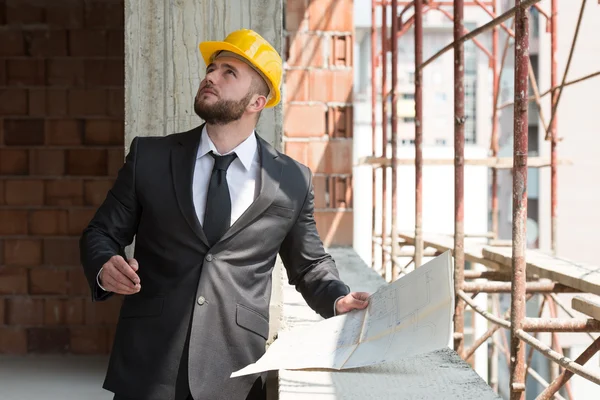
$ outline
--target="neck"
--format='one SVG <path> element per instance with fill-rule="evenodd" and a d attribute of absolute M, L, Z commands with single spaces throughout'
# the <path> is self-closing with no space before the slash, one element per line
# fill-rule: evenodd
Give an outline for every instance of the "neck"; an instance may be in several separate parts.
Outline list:
<path fill-rule="evenodd" d="M 226 154 L 235 148 L 249 137 L 249 135 L 253 133 L 254 125 L 240 119 L 240 120 L 229 123 L 224 125 L 206 124 L 207 133 L 220 154 Z"/>

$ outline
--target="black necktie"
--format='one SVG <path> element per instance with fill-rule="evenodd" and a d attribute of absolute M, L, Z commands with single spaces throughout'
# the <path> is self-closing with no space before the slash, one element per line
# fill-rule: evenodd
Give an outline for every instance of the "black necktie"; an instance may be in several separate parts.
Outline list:
<path fill-rule="evenodd" d="M 226 177 L 227 169 L 237 156 L 235 153 L 222 156 L 210 152 L 209 154 L 214 158 L 214 164 L 210 180 L 207 196 L 204 221 L 203 228 L 209 242 L 212 247 L 225 233 L 230 226 L 231 216 L 231 200 Z"/>

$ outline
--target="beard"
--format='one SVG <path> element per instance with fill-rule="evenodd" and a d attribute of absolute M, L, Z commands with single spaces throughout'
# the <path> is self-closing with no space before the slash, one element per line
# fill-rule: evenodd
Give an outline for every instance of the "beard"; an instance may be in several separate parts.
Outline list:
<path fill-rule="evenodd" d="M 220 99 L 213 104 L 208 104 L 198 97 L 195 98 L 194 107 L 195 113 L 207 123 L 213 125 L 224 125 L 239 120 L 243 115 L 249 103 L 252 96 L 252 92 L 248 92 L 245 97 L 240 100 L 230 100 Z"/>

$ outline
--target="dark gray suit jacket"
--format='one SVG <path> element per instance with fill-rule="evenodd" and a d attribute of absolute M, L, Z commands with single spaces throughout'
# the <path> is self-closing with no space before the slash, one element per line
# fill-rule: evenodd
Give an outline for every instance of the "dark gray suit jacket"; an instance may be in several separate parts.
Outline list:
<path fill-rule="evenodd" d="M 280 153 L 258 136 L 261 162 L 261 188 L 259 196 L 216 245 L 209 247 L 193 206 L 192 189 L 193 171 L 202 128 L 163 137 L 136 137 L 115 183 L 82 236 L 80 241 L 81 259 L 95 302 L 112 296 L 98 287 L 96 277 L 102 265 L 115 254 L 124 254 L 124 248 L 135 240 L 135 258 L 139 261 L 140 293 L 124 297 L 104 388 L 126 397 L 148 400 L 173 400 L 180 362 L 189 366 L 189 386 L 196 399 L 244 399 L 258 375 L 229 379 L 231 372 L 254 362 L 264 354 L 269 328 L 269 308 L 272 270 L 278 253 L 284 263 L 290 283 L 302 294 L 311 308 L 325 318 L 333 316 L 334 299 L 349 293 L 349 288 L 341 282 L 334 261 L 324 249 L 316 229 L 311 170 Z M 189 353 L 182 356 L 189 340 Z"/>

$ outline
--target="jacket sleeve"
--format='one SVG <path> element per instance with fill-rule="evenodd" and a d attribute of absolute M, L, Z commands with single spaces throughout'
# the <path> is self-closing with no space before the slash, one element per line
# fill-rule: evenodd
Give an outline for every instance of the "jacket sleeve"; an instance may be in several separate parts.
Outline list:
<path fill-rule="evenodd" d="M 100 288 L 97 282 L 97 276 L 102 266 L 114 255 L 122 255 L 125 259 L 125 247 L 132 243 L 140 219 L 141 209 L 136 193 L 135 187 L 137 155 L 139 140 L 136 136 L 132 142 L 130 150 L 113 186 L 109 191 L 105 199 L 84 231 L 80 239 L 80 260 L 90 287 L 93 301 L 100 301 L 105 300 L 111 296 L 112 292 L 107 292 Z"/>
<path fill-rule="evenodd" d="M 295 286 L 307 302 L 310 307 L 324 318 L 334 317 L 334 306 L 337 299 L 349 293 L 351 289 L 339 279 L 339 274 L 333 259 L 324 249 L 322 242 L 317 231 L 314 216 L 314 190 L 312 184 L 312 173 L 308 170 L 308 190 L 301 210 L 295 223 L 281 245 L 280 254 L 283 264 L 287 271 L 289 283 Z"/>

